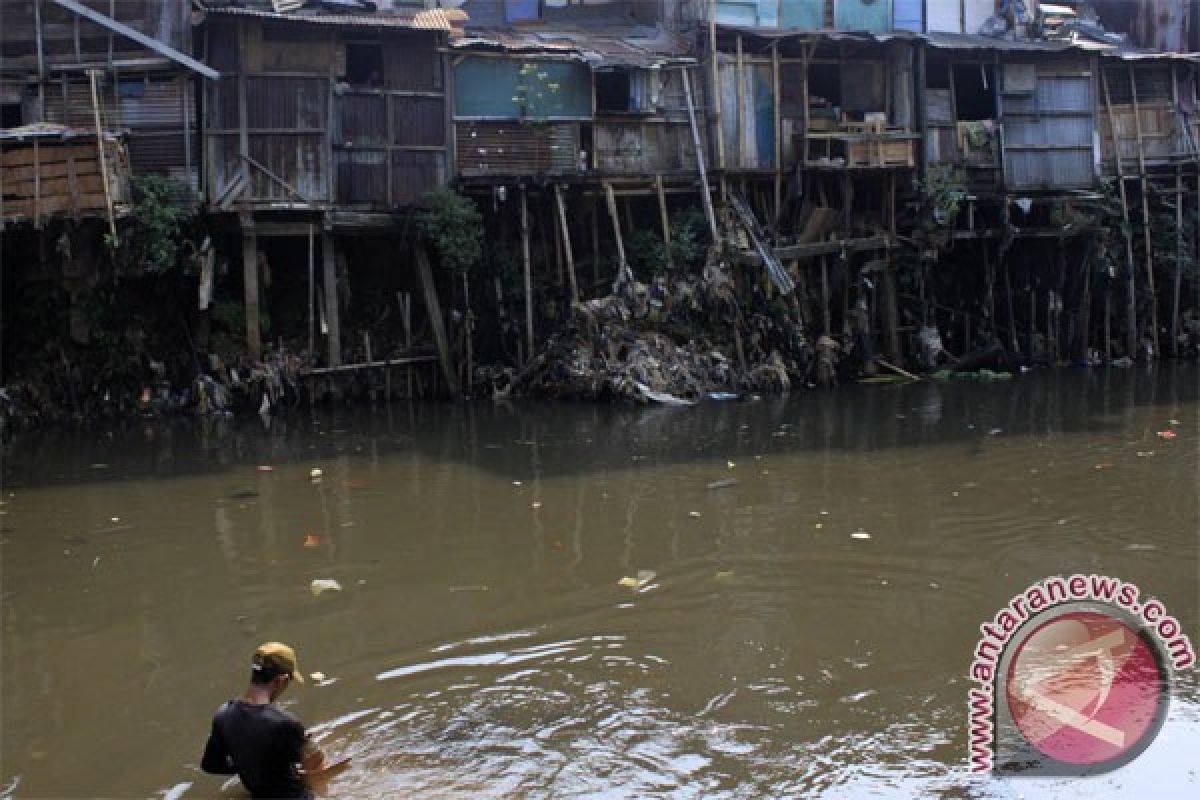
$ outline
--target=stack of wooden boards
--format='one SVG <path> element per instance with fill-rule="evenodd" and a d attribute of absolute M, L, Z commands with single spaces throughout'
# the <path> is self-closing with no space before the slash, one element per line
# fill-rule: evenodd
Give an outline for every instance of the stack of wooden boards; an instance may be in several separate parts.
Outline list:
<path fill-rule="evenodd" d="M 102 137 L 106 157 L 101 164 L 96 133 L 49 125 L 6 130 L 0 140 L 0 211 L 5 219 L 41 221 L 45 216 L 63 214 L 75 216 L 107 213 L 107 202 L 119 206 L 128 202 L 130 173 L 127 152 L 119 138 L 108 135 Z M 109 199 L 105 194 L 104 183 L 107 179 L 109 187 Z"/>

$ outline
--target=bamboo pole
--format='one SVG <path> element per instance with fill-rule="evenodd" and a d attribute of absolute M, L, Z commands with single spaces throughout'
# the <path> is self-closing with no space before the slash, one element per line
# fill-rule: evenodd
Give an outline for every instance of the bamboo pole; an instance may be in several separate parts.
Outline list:
<path fill-rule="evenodd" d="M 1100 73 L 1106 114 L 1109 120 L 1110 132 L 1113 143 L 1115 164 L 1121 204 L 1126 254 L 1127 316 L 1127 341 L 1128 355 L 1132 358 L 1137 352 L 1137 334 L 1136 286 L 1133 261 L 1132 237 L 1129 231 L 1130 222 L 1128 201 L 1120 153 L 1120 140 L 1118 134 L 1116 120 L 1112 112 L 1110 93 L 1106 72 L 1102 67 Z M 1106 334 L 1106 355 L 1110 354 L 1110 343 Z M 1106 327 L 1109 322 L 1106 315 Z"/>
<path fill-rule="evenodd" d="M 699 132 L 695 117 L 695 109 L 688 70 L 684 68 L 682 72 L 685 94 L 697 163 L 700 178 L 703 204 L 709 224 L 712 237 L 714 243 L 719 242 L 719 233 L 711 196 Z M 611 185 L 606 185 L 607 191 L 611 194 Z M 624 256 L 622 251 L 622 263 L 624 263 Z"/>
<path fill-rule="evenodd" d="M 1182 168 L 1177 165 L 1175 181 L 1176 219 L 1176 259 L 1174 272 L 1171 335 L 1173 356 L 1179 357 L 1179 336 L 1182 278 L 1182 264 L 1184 256 L 1183 215 L 1183 207 L 1185 200 L 1182 182 Z"/>
<path fill-rule="evenodd" d="M 712 89 L 710 98 L 712 110 L 715 135 L 717 167 L 723 171 L 726 165 L 724 149 L 724 135 L 722 123 L 720 74 L 716 35 L 716 0 L 709 0 L 708 5 L 710 58 Z M 722 174 L 722 185 L 724 185 L 724 178 Z M 687 74 L 684 67 L 683 74 Z"/>
<path fill-rule="evenodd" d="M 1144 244 L 1146 263 L 1147 284 L 1151 294 L 1151 338 L 1155 357 L 1159 356 L 1158 304 L 1153 271 L 1153 258 L 1152 225 L 1149 209 L 1148 184 L 1144 153 L 1144 145 L 1134 66 L 1131 61 L 1128 65 L 1137 141 L 1137 150 L 1141 191 L 1141 197 L 1144 225 Z"/>
<path fill-rule="evenodd" d="M 308 352 L 310 361 L 315 359 L 315 257 L 314 231 L 311 223 L 308 227 Z"/>
<path fill-rule="evenodd" d="M 566 213 L 565 203 L 560 185 L 556 184 L 554 188 L 559 223 L 561 227 L 561 235 L 562 239 L 572 303 L 578 302 L 580 296 L 577 281 L 574 260 L 573 250 Z"/>
<path fill-rule="evenodd" d="M 110 234 L 115 244 L 117 238 L 109 174 L 107 164 L 107 156 L 99 106 L 96 82 L 97 70 L 89 70 L 88 72 L 96 136 L 97 148 Z"/>
<path fill-rule="evenodd" d="M 743 80 L 744 58 L 742 34 L 738 34 L 736 38 L 735 85 L 735 99 L 736 105 L 735 118 L 737 154 L 736 167 L 744 169 L 746 165 L 745 160 L 745 128 L 746 124 L 745 107 L 745 90 Z"/>
<path fill-rule="evenodd" d="M 523 280 L 525 307 L 526 329 L 526 351 L 527 357 L 532 357 L 534 342 L 534 332 L 532 298 L 531 262 L 527 200 L 526 187 L 521 186 L 519 190 L 520 200 L 519 208 L 520 212 L 520 229 L 522 245 Z"/>
<path fill-rule="evenodd" d="M 780 99 L 781 95 L 780 56 L 778 48 L 778 39 L 772 45 L 773 89 L 774 160 L 775 172 L 774 197 L 775 224 L 772 226 L 776 241 L 778 238 L 779 222 L 782 217 L 783 178 L 782 180 L 782 125 Z"/>
<path fill-rule="evenodd" d="M 618 274 L 614 283 L 618 284 L 624 279 L 629 268 L 626 259 L 617 204 L 611 183 L 605 181 L 604 186 L 607 207 L 612 225 L 618 252 Z"/>
<path fill-rule="evenodd" d="M 674 269 L 673 257 L 671 243 L 672 243 L 668 211 L 664 189 L 662 175 L 658 173 L 655 177 L 655 183 L 664 242 L 666 266 L 670 270 Z"/>
<path fill-rule="evenodd" d="M 428 255 L 423 244 L 417 244 L 415 252 L 415 256 L 427 314 L 430 320 L 442 373 L 452 397 L 459 397 L 459 384 L 453 364 L 435 283 Z"/>

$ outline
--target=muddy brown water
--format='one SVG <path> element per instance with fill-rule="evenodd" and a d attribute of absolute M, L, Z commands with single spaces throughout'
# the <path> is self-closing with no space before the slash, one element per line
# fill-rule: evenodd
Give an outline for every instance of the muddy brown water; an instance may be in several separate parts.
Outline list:
<path fill-rule="evenodd" d="M 326 748 L 355 762 L 330 788 L 339 797 L 1059 797 L 1200 796 L 1200 691 L 1192 673 L 1180 677 L 1167 724 L 1146 754 L 1117 772 L 1084 782 L 978 779 L 965 772 L 967 669 L 980 625 L 1021 588 L 1048 574 L 1095 571 L 1125 578 L 1156 594 L 1200 642 L 1197 484 L 1200 425 L 1196 369 L 1163 367 L 1157 371 L 1034 372 L 1009 383 L 849 387 L 756 402 L 711 402 L 695 408 L 638 410 L 574 405 L 422 407 L 275 420 L 148 423 L 92 434 L 24 433 L 5 452 L 0 558 L 3 626 L 0 792 L 13 797 L 195 797 L 239 794 L 197 768 L 211 712 L 242 688 L 253 646 L 269 638 L 294 643 L 304 670 L 325 673 L 324 683 L 289 689 L 284 704 L 319 731 Z M 312 595 L 313 579 L 336 579 L 343 591 Z"/>

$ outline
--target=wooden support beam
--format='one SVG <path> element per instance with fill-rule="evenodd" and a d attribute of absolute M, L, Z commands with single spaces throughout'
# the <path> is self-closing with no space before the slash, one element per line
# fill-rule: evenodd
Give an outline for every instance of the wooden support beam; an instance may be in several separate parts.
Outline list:
<path fill-rule="evenodd" d="M 889 236 L 877 236 L 793 245 L 787 245 L 774 248 L 775 256 L 782 261 L 798 260 L 828 255 L 838 255 L 844 252 L 849 253 L 887 249 L 892 243 Z M 738 263 L 748 266 L 760 266 L 763 262 L 757 253 L 744 252 L 738 255 Z"/>
<path fill-rule="evenodd" d="M 1101 69 L 1100 74 L 1106 114 L 1108 118 L 1114 154 L 1124 228 L 1127 232 L 1130 227 L 1129 209 L 1124 174 L 1121 162 L 1118 128 L 1112 112 L 1110 94 L 1106 71 Z M 1133 260 L 1132 237 L 1127 233 L 1122 235 L 1125 241 L 1126 257 L 1127 325 L 1127 340 L 1128 356 L 1132 358 L 1136 354 L 1138 343 L 1135 270 Z M 1108 316 L 1106 308 L 1106 360 L 1110 354 L 1110 343 L 1107 336 Z"/>
<path fill-rule="evenodd" d="M 530 234 L 527 203 L 527 192 L 525 186 L 520 186 L 519 193 L 520 231 L 522 247 L 523 278 L 526 326 L 526 357 L 531 359 L 534 347 L 534 333 L 530 241 Z"/>
<path fill-rule="evenodd" d="M 1181 297 L 1182 279 L 1182 266 L 1184 258 L 1183 214 L 1186 197 L 1183 187 L 1181 166 L 1176 166 L 1175 183 L 1176 227 L 1176 255 L 1173 278 L 1171 336 L 1173 356 L 1177 357 L 1181 355 L 1179 345 Z"/>
<path fill-rule="evenodd" d="M 618 274 L 613 285 L 619 285 L 627 276 L 629 269 L 624 248 L 619 216 L 616 200 L 611 183 L 605 182 L 604 186 L 607 206 L 612 224 L 618 252 Z"/>
<path fill-rule="evenodd" d="M 255 361 L 260 361 L 262 354 L 260 323 L 258 272 L 258 258 L 257 237 L 251 221 L 247 216 L 242 219 L 242 250 L 246 338 L 246 344 L 249 357 Z"/>
<path fill-rule="evenodd" d="M 773 105 L 774 154 L 775 179 L 774 186 L 774 220 L 771 226 L 774 241 L 778 239 L 780 222 L 782 218 L 783 176 L 782 152 L 781 85 L 779 43 L 777 39 L 772 45 Z"/>
<path fill-rule="evenodd" d="M 221 76 L 218 72 L 160 41 L 84 5 L 76 0 L 51 0 L 69 11 L 121 36 L 128 38 L 168 59 L 209 79 L 216 80 Z"/>
<path fill-rule="evenodd" d="M 437 292 L 428 255 L 424 244 L 418 243 L 415 248 L 415 258 L 425 303 L 426 311 L 430 321 L 438 354 L 441 370 L 451 396 L 457 398 L 460 393 L 457 376 L 453 363 Z"/>
<path fill-rule="evenodd" d="M 558 216 L 558 221 L 561 227 L 561 234 L 572 303 L 578 302 L 580 296 L 577 281 L 573 249 L 566 212 L 566 206 L 560 185 L 556 184 L 554 190 Z"/>
<path fill-rule="evenodd" d="M 735 86 L 735 98 L 736 102 L 735 115 L 736 140 L 737 150 L 736 167 L 741 168 L 746 167 L 745 152 L 745 132 L 746 122 L 744 78 L 743 72 L 744 68 L 743 37 L 739 32 L 736 36 Z"/>
<path fill-rule="evenodd" d="M 328 361 L 331 366 L 342 365 L 342 359 L 340 343 L 339 294 L 337 280 L 335 240 L 331 226 L 327 224 L 322 230 L 322 261 L 326 323 L 328 331 Z"/>
<path fill-rule="evenodd" d="M 719 242 L 719 232 L 713 207 L 700 137 L 695 115 L 694 101 L 688 72 L 685 67 L 681 72 L 683 79 L 685 97 L 687 105 L 698 169 L 701 184 L 703 204 L 710 227 L 710 232 L 714 243 Z M 607 190 L 611 192 L 611 185 L 606 184 Z M 622 263 L 624 263 L 624 257 L 622 252 Z"/>
<path fill-rule="evenodd" d="M 99 107 L 96 81 L 98 72 L 90 69 L 88 73 L 96 136 L 96 143 L 103 187 L 109 230 L 115 247 L 117 236 L 109 174 L 107 164 L 107 157 L 104 134 Z"/>
<path fill-rule="evenodd" d="M 666 265 L 669 270 L 674 268 L 673 257 L 672 253 L 670 224 L 663 183 L 662 175 L 658 173 L 655 177 L 655 183 L 664 242 Z"/>
<path fill-rule="evenodd" d="M 708 0 L 709 40 L 709 58 L 711 69 L 711 92 L 709 96 L 716 147 L 716 162 L 719 169 L 723 171 L 726 165 L 726 160 L 724 150 L 724 134 L 722 124 L 720 73 L 716 36 L 716 0 Z M 687 75 L 685 66 L 682 74 Z M 722 186 L 725 181 L 722 176 Z"/>
<path fill-rule="evenodd" d="M 1151 297 L 1151 335 L 1154 357 L 1160 356 L 1159 344 L 1158 303 L 1153 268 L 1152 222 L 1149 210 L 1148 187 L 1140 112 L 1135 71 L 1133 62 L 1129 62 L 1128 67 L 1137 141 L 1137 150 L 1141 191 L 1141 201 L 1143 214 L 1145 263 L 1147 282 Z"/>

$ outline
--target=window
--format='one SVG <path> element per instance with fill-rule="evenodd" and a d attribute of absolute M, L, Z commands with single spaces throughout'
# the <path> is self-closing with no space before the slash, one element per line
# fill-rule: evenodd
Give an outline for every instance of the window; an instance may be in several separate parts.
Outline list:
<path fill-rule="evenodd" d="M 345 81 L 351 85 L 379 87 L 383 85 L 383 59 L 382 46 L 376 42 L 366 43 L 346 42 L 346 70 Z"/>
<path fill-rule="evenodd" d="M 956 117 L 960 121 L 974 121 L 994 119 L 996 115 L 995 92 L 995 78 L 992 66 L 984 64 L 955 64 L 953 68 L 953 85 Z"/>
<path fill-rule="evenodd" d="M 623 112 L 635 110 L 632 106 L 631 85 L 630 75 L 629 71 L 607 71 L 594 73 L 597 110 L 607 112 Z"/>

